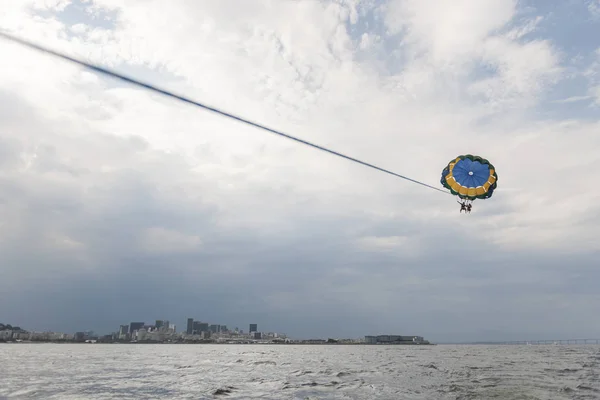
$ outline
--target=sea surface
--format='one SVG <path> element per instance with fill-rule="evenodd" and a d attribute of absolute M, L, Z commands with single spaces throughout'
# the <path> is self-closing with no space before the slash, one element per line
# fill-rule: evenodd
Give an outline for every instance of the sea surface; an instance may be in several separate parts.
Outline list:
<path fill-rule="evenodd" d="M 0 399 L 248 399 L 532 399 L 600 399 L 600 345 L 468 346 L 463 345 L 413 346 L 232 345 L 53 344 L 0 344 Z"/>

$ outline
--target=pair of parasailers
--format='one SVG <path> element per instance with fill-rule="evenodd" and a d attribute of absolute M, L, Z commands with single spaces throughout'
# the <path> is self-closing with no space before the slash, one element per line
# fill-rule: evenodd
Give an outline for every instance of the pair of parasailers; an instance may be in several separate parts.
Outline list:
<path fill-rule="evenodd" d="M 460 212 L 463 213 L 461 212 L 465 211 L 465 213 L 470 213 L 472 208 L 472 204 L 469 202 L 462 200 L 464 201 L 460 202 L 457 201 L 461 206 Z"/>

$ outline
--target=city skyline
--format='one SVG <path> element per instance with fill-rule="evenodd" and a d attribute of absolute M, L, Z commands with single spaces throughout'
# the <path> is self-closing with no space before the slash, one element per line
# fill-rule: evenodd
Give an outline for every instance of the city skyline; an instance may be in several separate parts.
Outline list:
<path fill-rule="evenodd" d="M 525 344 L 530 343 L 555 344 L 555 342 L 581 344 L 598 342 L 600 339 L 591 338 L 585 339 L 585 335 L 579 335 L 571 338 L 561 337 L 553 337 L 547 333 L 539 333 L 524 337 L 513 333 L 506 334 L 502 337 L 491 335 L 485 340 L 469 340 L 469 332 L 465 332 L 461 340 L 446 339 L 440 336 L 434 343 L 439 344 L 514 344 Z M 355 341 L 362 341 L 363 337 L 368 342 L 370 338 L 377 336 L 388 336 L 381 331 L 368 334 L 354 335 L 316 335 L 296 336 L 274 330 L 258 330 L 259 324 L 253 323 L 248 324 L 248 330 L 241 329 L 237 326 L 230 328 L 226 325 L 212 324 L 208 322 L 203 322 L 209 328 L 214 326 L 225 327 L 226 331 L 218 331 L 217 333 L 225 332 L 243 335 L 254 339 L 251 334 L 253 327 L 259 332 L 271 334 L 275 333 L 275 337 L 281 337 L 296 341 L 304 342 L 309 341 L 326 341 L 331 338 Z M 125 332 L 131 332 L 132 324 L 136 329 L 143 328 L 154 328 L 160 322 L 168 322 L 178 336 L 186 332 L 186 328 L 180 331 L 176 330 L 177 324 L 172 323 L 168 320 L 154 320 L 154 324 L 138 321 L 120 325 L 118 330 L 102 332 L 92 330 L 78 329 L 72 331 L 64 331 L 48 329 L 28 329 L 21 326 L 0 321 L 0 326 L 8 325 L 20 328 L 25 331 L 38 333 L 51 332 L 75 335 L 84 333 L 99 337 L 116 334 L 124 333 L 120 328 L 126 328 Z M 411 336 L 403 332 L 404 336 L 418 338 L 423 342 L 423 335 Z M 197 320 L 191 319 L 195 322 L 202 322 Z"/>
<path fill-rule="evenodd" d="M 247 330 L 238 327 L 237 325 L 229 327 L 227 325 L 198 320 L 191 318 L 186 319 L 187 324 L 178 332 L 185 332 L 189 334 L 200 332 L 209 332 L 213 333 L 230 332 L 241 333 L 268 332 L 258 330 L 259 323 L 250 323 Z M 154 328 L 159 329 L 163 328 L 177 332 L 177 324 L 173 323 L 169 320 L 165 319 L 157 319 L 149 322 L 143 321 L 132 321 L 125 324 L 120 324 L 118 329 L 109 330 L 104 332 L 100 332 L 92 329 L 77 329 L 73 331 L 64 331 L 64 333 L 85 332 L 93 332 L 99 336 L 116 333 L 119 334 L 130 333 L 142 329 Z M 21 329 L 26 331 L 47 332 L 57 331 L 50 329 L 27 329 L 17 324 L 5 323 L 0 320 L 0 327 L 9 326 Z"/>
<path fill-rule="evenodd" d="M 461 213 L 455 197 L 352 162 L 57 59 L 0 38 L 0 294 L 0 318 L 32 330 L 112 332 L 122 324 L 166 318 L 182 330 L 188 316 L 246 330 L 251 323 L 295 337 L 359 337 L 381 333 L 416 334 L 435 342 L 600 337 L 600 302 L 597 231 L 600 224 L 600 191 L 595 174 L 600 142 L 600 10 L 597 0 L 568 2 L 556 0 L 421 0 L 171 1 L 159 2 L 100 0 L 38 1 L 2 1 L 0 30 L 139 79 L 200 102 L 446 191 L 440 180 L 443 169 L 458 155 L 473 154 L 486 158 L 497 168 L 498 186 L 492 198 L 474 201 L 470 214 Z"/>

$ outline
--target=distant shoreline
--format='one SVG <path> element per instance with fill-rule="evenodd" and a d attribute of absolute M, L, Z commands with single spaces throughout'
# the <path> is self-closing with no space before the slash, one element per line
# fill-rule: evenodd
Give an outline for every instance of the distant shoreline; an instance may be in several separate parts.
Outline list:
<path fill-rule="evenodd" d="M 56 341 L 0 341 L 0 344 L 70 344 L 93 345 L 120 345 L 124 344 L 139 345 L 196 345 L 255 345 L 283 346 L 300 345 L 306 346 L 310 345 L 321 346 L 435 346 L 435 343 L 420 344 L 410 343 L 313 343 L 299 342 L 277 343 L 250 343 L 246 342 L 234 343 L 204 342 L 147 342 L 99 342 L 63 341 Z"/>

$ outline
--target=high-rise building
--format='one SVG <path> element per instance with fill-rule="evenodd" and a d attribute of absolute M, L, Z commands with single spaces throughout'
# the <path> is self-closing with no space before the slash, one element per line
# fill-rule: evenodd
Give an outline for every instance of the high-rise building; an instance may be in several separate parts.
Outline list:
<path fill-rule="evenodd" d="M 193 328 L 196 334 L 200 334 L 202 332 L 208 332 L 210 331 L 208 323 L 199 321 L 194 321 Z"/>
<path fill-rule="evenodd" d="M 190 335 L 193 334 L 194 326 L 194 322 L 193 318 L 188 318 L 187 321 L 187 328 L 186 333 Z"/>
<path fill-rule="evenodd" d="M 250 324 L 249 327 L 249 332 L 251 333 L 259 331 L 257 329 L 257 324 Z"/>
<path fill-rule="evenodd" d="M 214 324 L 210 325 L 209 329 L 211 333 L 219 333 L 220 331 L 221 326 L 219 325 Z"/>
<path fill-rule="evenodd" d="M 209 323 L 205 322 L 197 321 L 193 321 L 193 334 L 200 334 L 203 332 L 210 332 L 210 328 Z"/>
<path fill-rule="evenodd" d="M 123 335 L 127 335 L 129 326 L 127 325 L 120 325 L 119 332 L 119 336 Z"/>
<path fill-rule="evenodd" d="M 220 328 L 220 332 L 224 332 L 222 333 L 228 332 L 227 326 L 225 325 L 221 325 Z"/>
<path fill-rule="evenodd" d="M 157 320 L 156 319 L 155 324 L 156 329 L 160 330 L 163 327 L 164 323 L 162 320 Z"/>
<path fill-rule="evenodd" d="M 135 330 L 136 331 L 143 328 L 145 325 L 145 323 L 143 322 L 131 322 L 129 326 L 129 334 L 133 334 Z"/>

